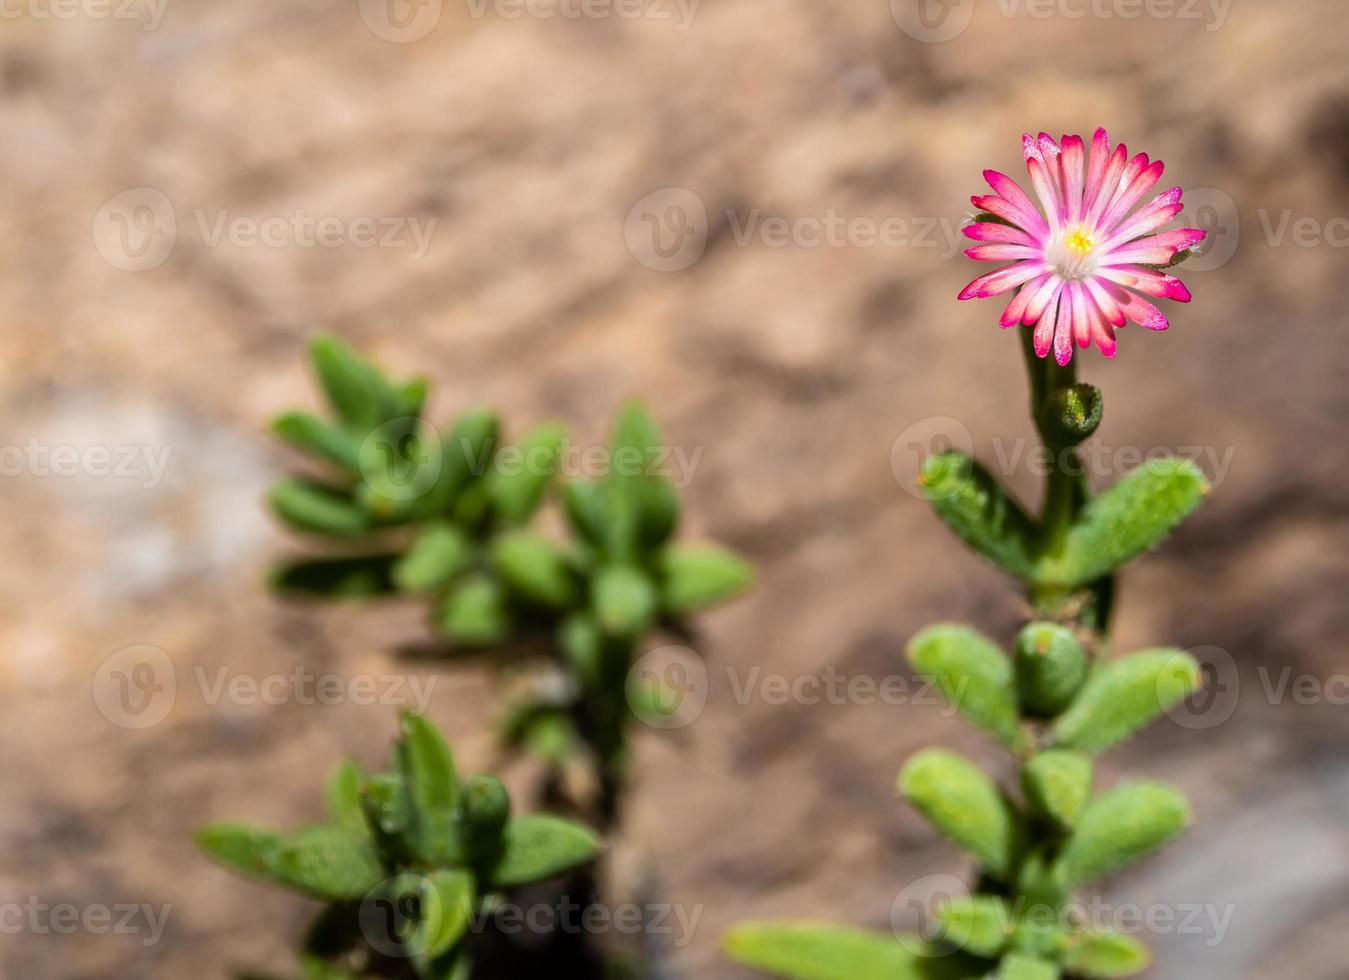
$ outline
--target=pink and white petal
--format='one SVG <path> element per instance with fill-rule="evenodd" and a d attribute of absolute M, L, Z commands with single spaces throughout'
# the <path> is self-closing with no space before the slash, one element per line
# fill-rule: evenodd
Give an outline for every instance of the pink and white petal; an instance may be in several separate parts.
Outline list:
<path fill-rule="evenodd" d="M 1105 321 L 1115 327 L 1125 326 L 1126 318 L 1122 310 L 1105 285 L 1093 278 L 1083 280 L 1088 296 Z"/>
<path fill-rule="evenodd" d="M 1027 213 L 998 195 L 976 195 L 971 198 L 972 205 L 981 211 L 985 211 L 1012 223 L 1035 238 L 1042 238 L 1048 234 L 1048 228 L 1043 219 L 1037 212 Z"/>
<path fill-rule="evenodd" d="M 1136 239 L 1120 246 L 1104 250 L 1099 260 L 1102 265 L 1117 266 L 1122 264 L 1163 265 L 1171 261 L 1178 252 L 1191 247 L 1204 239 L 1208 233 L 1201 229 L 1184 228 Z"/>
<path fill-rule="evenodd" d="M 1183 210 L 1180 188 L 1173 188 L 1154 199 L 1118 226 L 1102 244 L 1101 248 L 1108 248 L 1131 240 L 1160 228 Z"/>
<path fill-rule="evenodd" d="M 1028 170 L 1032 184 L 1047 216 L 1049 228 L 1054 231 L 1063 227 L 1063 217 L 1057 191 L 1046 164 L 1036 158 L 1032 158 L 1027 161 Z"/>
<path fill-rule="evenodd" d="M 995 193 L 1019 209 L 1029 214 L 1039 215 L 1034 203 L 1028 195 L 1014 179 L 998 171 L 990 169 L 983 171 L 983 176 Z"/>
<path fill-rule="evenodd" d="M 1073 339 L 1079 347 L 1086 347 L 1090 344 L 1092 329 L 1092 307 L 1081 282 L 1075 281 L 1068 284 L 1069 297 L 1072 320 L 1072 335 Z"/>
<path fill-rule="evenodd" d="M 1035 325 L 1032 339 L 1034 351 L 1038 357 L 1043 358 L 1047 356 L 1052 347 L 1055 336 L 1056 325 L 1062 303 L 1062 290 L 1054 295 L 1053 301 Z"/>
<path fill-rule="evenodd" d="M 1061 147 L 1047 133 L 1041 132 L 1037 139 L 1046 172 L 1056 193 L 1056 198 L 1060 215 L 1065 215 L 1067 201 L 1060 162 L 1062 151 Z"/>
<path fill-rule="evenodd" d="M 1115 332 L 1115 327 L 1103 318 L 1098 318 L 1094 325 L 1093 336 L 1096 346 L 1100 353 L 1107 358 L 1112 359 L 1117 355 L 1117 342 Z"/>
<path fill-rule="evenodd" d="M 1108 134 L 1104 128 L 1098 128 L 1093 137 L 1090 150 L 1084 189 L 1082 214 L 1084 218 L 1090 212 L 1100 193 L 1110 154 Z"/>
<path fill-rule="evenodd" d="M 1156 306 L 1136 293 L 1115 286 L 1113 294 L 1119 303 L 1128 320 L 1152 330 L 1166 330 L 1169 326 L 1169 320 Z"/>
<path fill-rule="evenodd" d="M 1160 180 L 1165 168 L 1164 162 L 1157 160 L 1146 166 L 1127 184 L 1101 220 L 1101 227 L 1112 233 L 1114 228 L 1125 220 L 1129 213 Z M 1139 154 L 1146 161 L 1146 155 Z"/>
<path fill-rule="evenodd" d="M 1048 270 L 1044 262 L 1034 261 L 1022 261 L 979 277 L 968 284 L 960 293 L 958 299 L 963 300 L 978 298 L 985 298 L 1003 293 L 1041 275 Z"/>
<path fill-rule="evenodd" d="M 1161 271 L 1140 266 L 1127 265 L 1116 267 L 1102 267 L 1097 270 L 1097 275 L 1120 285 L 1130 287 L 1146 295 L 1161 298 L 1170 299 L 1180 302 L 1189 302 L 1192 297 L 1190 291 L 1180 279 Z"/>
<path fill-rule="evenodd" d="M 1026 232 L 1020 228 L 994 222 L 976 222 L 964 226 L 962 230 L 966 236 L 976 241 L 991 242 L 1006 242 L 1025 245 L 1032 245 L 1036 244 L 1035 240 Z"/>
<path fill-rule="evenodd" d="M 964 254 L 969 258 L 982 261 L 1002 261 L 1036 259 L 1043 259 L 1043 251 L 1040 247 L 1006 243 L 990 243 L 973 246 L 967 249 Z"/>
<path fill-rule="evenodd" d="M 1095 233 L 1097 237 L 1105 237 L 1100 235 L 1101 225 L 1100 219 L 1114 199 L 1119 190 L 1120 182 L 1128 160 L 1127 146 L 1121 142 L 1115 149 L 1107 162 L 1106 168 L 1098 194 L 1088 209 L 1084 219 L 1084 224 Z"/>
<path fill-rule="evenodd" d="M 1027 325 L 1036 323 L 1044 314 L 1046 310 L 1063 290 L 1064 280 L 1056 274 L 1050 274 L 1031 296 L 1023 314 L 1022 322 Z"/>
<path fill-rule="evenodd" d="M 1063 136 L 1060 161 L 1066 204 L 1066 217 L 1070 226 L 1079 221 L 1083 212 L 1083 193 L 1085 178 L 1085 149 L 1083 141 L 1080 136 Z"/>
<path fill-rule="evenodd" d="M 1005 329 L 1019 324 L 1026 306 L 1034 292 L 1048 276 L 1046 275 L 1031 281 L 1022 287 L 1008 304 L 1000 318 L 999 325 Z"/>
<path fill-rule="evenodd" d="M 1065 292 L 1060 298 L 1057 320 L 1053 336 L 1053 348 L 1056 362 L 1063 367 L 1070 362 L 1073 356 L 1072 319 L 1068 296 Z"/>

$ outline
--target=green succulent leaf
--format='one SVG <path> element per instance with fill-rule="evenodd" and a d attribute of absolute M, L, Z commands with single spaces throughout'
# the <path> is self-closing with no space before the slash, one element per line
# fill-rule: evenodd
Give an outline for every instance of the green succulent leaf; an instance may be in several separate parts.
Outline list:
<path fill-rule="evenodd" d="M 417 515 L 447 515 L 468 487 L 478 485 L 475 481 L 488 472 L 496 450 L 500 431 L 500 420 L 495 412 L 485 409 L 476 409 L 464 413 L 458 417 L 448 433 L 442 437 L 440 454 L 441 466 L 435 481 L 426 494 L 415 502 L 414 510 Z"/>
<path fill-rule="evenodd" d="M 564 509 L 570 526 L 579 537 L 590 545 L 602 545 L 605 539 L 605 516 L 603 494 L 599 485 L 586 479 L 567 482 L 562 492 Z"/>
<path fill-rule="evenodd" d="M 1030 711 L 1041 717 L 1054 717 L 1068 706 L 1088 676 L 1089 664 L 1086 651 L 1071 630 L 1054 623 L 1038 622 L 1029 624 L 1017 636 L 1014 659 L 1020 700 Z"/>
<path fill-rule="evenodd" d="M 234 870 L 318 899 L 336 901 L 360 899 L 383 878 L 382 869 L 368 836 L 346 827 L 331 825 L 308 827 L 286 834 L 278 834 L 239 825 L 213 825 L 197 833 L 197 844 L 211 857 Z"/>
<path fill-rule="evenodd" d="M 937 938 L 971 954 L 984 957 L 995 957 L 1007 946 L 1012 934 L 1015 920 L 1010 903 L 1003 898 L 985 895 L 955 897 L 936 908 L 935 913 L 939 931 L 933 938 Z"/>
<path fill-rule="evenodd" d="M 579 825 L 557 817 L 543 814 L 532 814 L 511 819 L 504 830 L 502 855 L 492 872 L 491 881 L 495 888 L 509 888 L 553 878 L 591 860 L 598 851 L 598 841 L 592 833 Z"/>
<path fill-rule="evenodd" d="M 324 460 L 353 475 L 359 471 L 358 453 L 360 444 L 346 432 L 333 427 L 310 413 L 296 411 L 283 414 L 273 420 L 272 427 L 274 433 L 278 438 L 300 450 Z"/>
<path fill-rule="evenodd" d="M 1191 461 L 1180 459 L 1156 459 L 1136 468 L 1103 493 L 1092 498 L 1068 534 L 1062 553 L 1045 557 L 1033 576 L 1039 584 L 1075 588 L 1111 573 L 1146 550 L 1154 548 L 1196 508 L 1209 488 L 1202 473 Z"/>
<path fill-rule="evenodd" d="M 488 646 L 502 642 L 510 636 L 512 627 L 505 594 L 500 582 L 485 574 L 476 574 L 468 577 L 454 585 L 436 611 L 436 626 L 443 635 L 457 644 L 473 647 Z"/>
<path fill-rule="evenodd" d="M 594 685 L 600 682 L 604 647 L 604 637 L 593 614 L 582 612 L 569 615 L 559 626 L 557 632 L 558 647 L 584 685 Z"/>
<path fill-rule="evenodd" d="M 476 900 L 476 888 L 472 874 L 462 870 L 435 870 L 422 878 L 420 890 L 420 919 L 410 942 L 417 961 L 424 968 L 450 950 L 467 933 Z"/>
<path fill-rule="evenodd" d="M 363 833 L 366 827 L 361 801 L 361 789 L 366 777 L 358 763 L 348 760 L 333 771 L 326 788 L 326 800 L 329 819 L 332 823 Z"/>
<path fill-rule="evenodd" d="M 998 980 L 1057 980 L 1061 975 L 1059 967 L 1052 962 L 1032 955 L 1013 953 L 1004 957 L 1001 961 L 997 975 Z"/>
<path fill-rule="evenodd" d="M 729 958 L 754 970 L 790 980 L 975 980 L 985 975 L 986 967 L 960 953 L 948 955 L 947 951 L 929 944 L 917 936 L 874 932 L 823 923 L 792 921 L 740 924 L 726 934 L 723 945 Z"/>
<path fill-rule="evenodd" d="M 1075 826 L 1092 792 L 1094 766 L 1090 757 L 1082 752 L 1051 749 L 1040 753 L 1028 761 L 1022 769 L 1022 789 L 1027 803 L 1036 812 L 1064 828 L 1070 829 Z"/>
<path fill-rule="evenodd" d="M 946 700 L 970 721 L 995 735 L 1007 746 L 1016 747 L 1022 738 L 1012 663 L 998 646 L 975 630 L 955 624 L 940 624 L 925 629 L 912 639 L 907 649 L 907 655 L 917 671 L 936 685 Z"/>
<path fill-rule="evenodd" d="M 752 566 L 732 551 L 713 545 L 673 545 L 665 549 L 660 556 L 659 569 L 663 607 L 670 615 L 683 616 L 719 604 L 740 594 L 752 585 L 754 575 Z"/>
<path fill-rule="evenodd" d="M 989 472 L 969 456 L 958 452 L 948 452 L 931 456 L 925 461 L 920 477 L 920 487 L 938 515 L 956 535 L 978 554 L 1016 578 L 1029 581 L 1035 573 L 1038 528 L 1036 524 Z"/>
<path fill-rule="evenodd" d="M 557 424 L 542 424 L 526 433 L 516 447 L 519 456 L 507 464 L 504 451 L 496 466 L 488 473 L 486 486 L 495 511 L 500 519 L 507 524 L 524 524 L 531 518 L 541 503 L 559 464 L 562 447 L 566 439 L 566 430 Z"/>
<path fill-rule="evenodd" d="M 406 593 L 426 595 L 441 591 L 457 576 L 472 566 L 474 558 L 474 545 L 462 529 L 448 523 L 438 522 L 424 527 L 406 554 L 398 561 L 393 570 L 394 580 L 399 590 Z"/>
<path fill-rule="evenodd" d="M 502 533 L 492 544 L 492 561 L 503 581 L 530 602 L 556 609 L 566 609 L 575 605 L 580 599 L 580 584 L 566 552 L 544 536 L 531 531 L 521 529 Z"/>
<path fill-rule="evenodd" d="M 605 551 L 610 557 L 620 560 L 635 559 L 643 534 L 644 521 L 650 522 L 651 530 L 658 530 L 660 523 L 658 501 L 649 500 L 649 485 L 658 475 L 655 470 L 659 457 L 662 438 L 654 419 L 641 403 L 632 401 L 621 408 L 616 419 L 610 445 L 611 451 L 610 469 L 601 487 Z"/>
<path fill-rule="evenodd" d="M 638 568 L 628 565 L 611 565 L 601 568 L 596 574 L 592 583 L 594 611 L 601 628 L 609 635 L 626 637 L 635 636 L 652 624 L 657 614 L 659 601 L 656 587 L 652 580 Z"/>
<path fill-rule="evenodd" d="M 370 518 L 347 490 L 296 476 L 279 481 L 269 490 L 269 501 L 276 515 L 291 528 L 300 532 L 334 536 L 352 536 L 366 532 L 370 527 Z"/>
<path fill-rule="evenodd" d="M 1052 732 L 1057 745 L 1098 754 L 1126 739 L 1197 689 L 1202 681 L 1201 668 L 1194 658 L 1179 649 L 1158 648 L 1140 652 L 1099 666 L 1091 674 L 1072 704 L 1054 723 Z"/>
<path fill-rule="evenodd" d="M 1191 813 L 1187 801 L 1177 789 L 1157 783 L 1137 782 L 1122 785 L 1097 797 L 1085 809 L 1059 860 L 1066 883 L 1071 887 L 1077 887 L 1124 867 L 1162 846 L 1182 831 L 1190 823 Z"/>
<path fill-rule="evenodd" d="M 401 736 L 396 749 L 397 767 L 409 789 L 412 801 L 418 812 L 448 811 L 455 806 L 459 798 L 459 783 L 451 749 L 439 730 L 422 715 L 414 712 L 405 712 L 401 720 Z"/>
<path fill-rule="evenodd" d="M 679 523 L 680 507 L 678 496 L 673 483 L 667 476 L 659 473 L 651 473 L 640 484 L 638 491 L 638 535 L 641 548 L 647 550 L 655 549 L 669 540 L 673 535 Z"/>
<path fill-rule="evenodd" d="M 391 553 L 350 557 L 305 559 L 282 565 L 273 571 L 269 579 L 269 587 L 277 592 L 301 597 L 334 599 L 357 599 L 392 595 L 396 592 L 391 574 L 398 556 Z"/>
<path fill-rule="evenodd" d="M 247 825 L 222 823 L 210 825 L 198 831 L 194 838 L 197 846 L 215 861 L 241 874 L 257 878 L 266 878 L 268 874 L 268 859 L 281 844 L 282 834 Z"/>
<path fill-rule="evenodd" d="M 935 748 L 920 751 L 907 762 L 899 777 L 899 793 L 930 821 L 938 831 L 976 857 L 984 870 L 999 880 L 1006 880 L 1013 869 L 1022 842 L 1023 830 L 1019 816 L 991 778 L 970 761 L 955 753 Z"/>
<path fill-rule="evenodd" d="M 377 369 L 336 336 L 321 333 L 310 342 L 310 358 L 322 388 L 333 410 L 348 429 L 362 435 L 379 425 L 397 410 L 398 398 Z"/>
<path fill-rule="evenodd" d="M 1111 932 L 1094 932 L 1086 935 L 1070 950 L 1065 966 L 1072 975 L 1093 980 L 1110 980 L 1131 976 L 1144 970 L 1150 965 L 1152 957 L 1147 947 L 1134 937 Z"/>

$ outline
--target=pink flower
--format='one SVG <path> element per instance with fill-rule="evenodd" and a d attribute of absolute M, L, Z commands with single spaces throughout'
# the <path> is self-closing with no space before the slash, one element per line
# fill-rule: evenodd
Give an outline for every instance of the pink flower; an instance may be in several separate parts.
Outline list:
<path fill-rule="evenodd" d="M 1064 136 L 1060 144 L 1046 134 L 1022 137 L 1027 168 L 1040 205 L 1039 209 L 1014 180 L 992 169 L 983 173 L 995 194 L 971 198 L 976 208 L 1007 223 L 981 222 L 967 226 L 964 233 L 980 243 L 964 253 L 972 259 L 1013 263 L 974 280 L 959 293 L 960 300 L 993 296 L 1021 287 L 999 319 L 1004 329 L 1019 323 L 1034 327 L 1033 342 L 1037 356 L 1044 358 L 1052 348 L 1060 366 L 1071 361 L 1074 341 L 1084 349 L 1093 342 L 1107 358 L 1116 355 L 1115 331 L 1129 320 L 1155 330 L 1168 329 L 1168 318 L 1144 296 L 1188 302 L 1192 295 L 1179 279 L 1162 271 L 1177 254 L 1203 240 L 1207 232 L 1191 228 L 1157 232 L 1182 210 L 1180 187 L 1169 189 L 1137 210 L 1133 209 L 1160 179 L 1165 166 L 1142 153 L 1130 159 L 1123 143 L 1111 150 L 1105 129 L 1095 131 L 1089 154 L 1081 136 Z"/>

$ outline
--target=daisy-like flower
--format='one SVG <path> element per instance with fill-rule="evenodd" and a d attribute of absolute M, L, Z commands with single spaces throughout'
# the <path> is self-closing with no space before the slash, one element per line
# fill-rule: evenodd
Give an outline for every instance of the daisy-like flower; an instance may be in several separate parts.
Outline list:
<path fill-rule="evenodd" d="M 1182 210 L 1182 188 L 1171 188 L 1135 211 L 1135 207 L 1158 182 L 1165 166 L 1141 153 L 1130 159 L 1124 143 L 1111 150 L 1105 129 L 1095 131 L 1089 153 L 1081 136 L 1066 136 L 1058 143 L 1046 134 L 1022 137 L 1026 164 L 1040 209 L 1013 179 L 993 169 L 983 173 L 995 194 L 971 198 L 975 207 L 1007 223 L 985 221 L 967 225 L 965 234 L 981 243 L 965 251 L 969 258 L 1013 264 L 973 280 L 959 295 L 960 300 L 989 297 L 1020 288 L 999 319 L 1003 329 L 1018 324 L 1034 326 L 1033 347 L 1041 359 L 1052 349 L 1060 366 L 1071 361 L 1074 342 L 1084 348 L 1094 343 L 1107 358 L 1116 355 L 1116 329 L 1131 321 L 1153 330 L 1166 330 L 1170 321 L 1146 296 L 1188 302 L 1192 295 L 1179 279 L 1162 271 L 1176 256 L 1204 239 L 1206 231 L 1189 228 L 1156 233 Z"/>

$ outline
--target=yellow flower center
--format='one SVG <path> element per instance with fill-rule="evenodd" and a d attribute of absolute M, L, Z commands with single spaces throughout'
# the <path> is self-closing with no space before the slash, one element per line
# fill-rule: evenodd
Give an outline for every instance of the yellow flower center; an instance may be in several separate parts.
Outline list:
<path fill-rule="evenodd" d="M 1064 242 L 1065 247 L 1079 256 L 1084 256 L 1090 252 L 1095 243 L 1091 237 L 1079 228 L 1067 236 Z"/>

